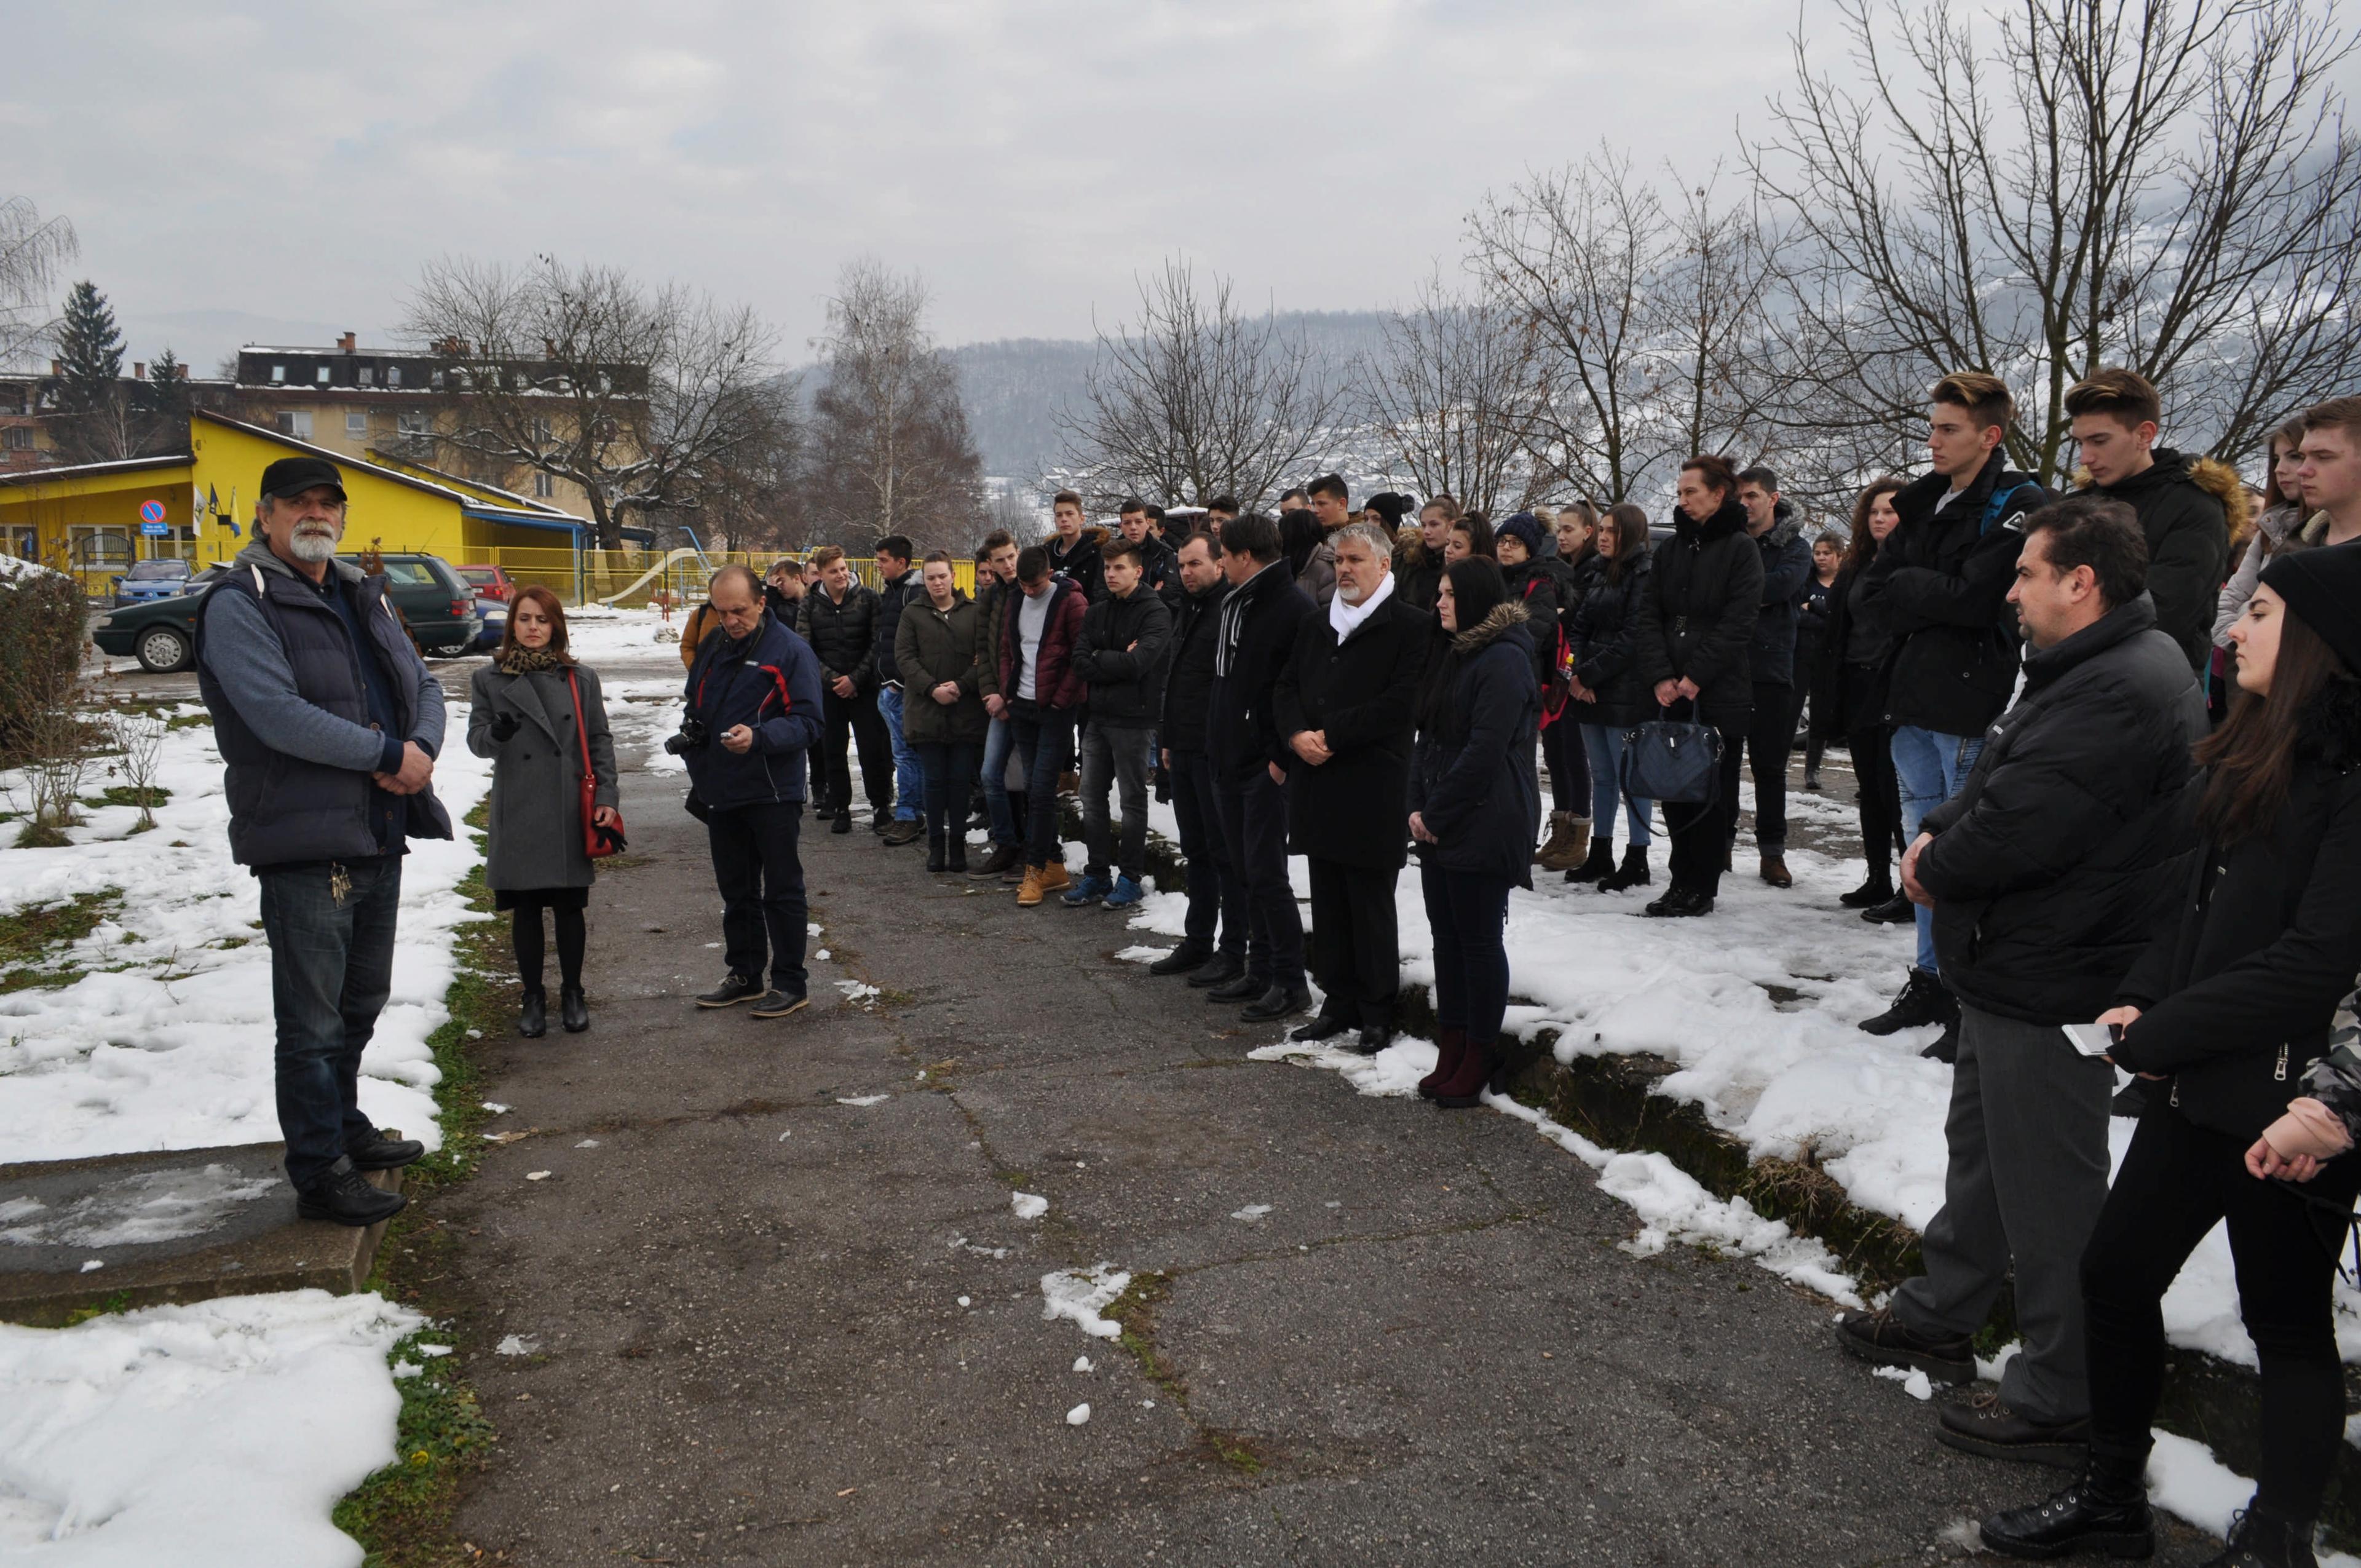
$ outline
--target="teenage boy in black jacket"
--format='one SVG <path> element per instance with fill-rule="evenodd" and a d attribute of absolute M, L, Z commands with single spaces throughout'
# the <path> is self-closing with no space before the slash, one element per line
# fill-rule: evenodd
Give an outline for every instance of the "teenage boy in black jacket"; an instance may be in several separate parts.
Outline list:
<path fill-rule="evenodd" d="M 1086 609 L 1072 656 L 1072 666 L 1087 685 L 1088 722 L 1082 746 L 1080 793 L 1089 859 L 1082 882 L 1062 896 L 1065 906 L 1078 907 L 1103 901 L 1108 908 L 1126 909 L 1141 902 L 1153 727 L 1159 711 L 1170 619 L 1163 601 L 1143 580 L 1140 548 L 1126 539 L 1105 545 L 1101 558 L 1107 596 Z M 1110 833 L 1106 798 L 1111 785 L 1121 788 L 1120 850 Z M 1110 883 L 1110 861 L 1117 875 Z"/>
<path fill-rule="evenodd" d="M 915 842 L 924 829 L 918 808 L 923 800 L 923 777 L 916 752 L 907 745 L 903 728 L 903 688 L 894 652 L 903 607 L 912 598 L 924 598 L 919 574 L 910 570 L 916 547 L 907 536 L 891 535 L 878 541 L 873 551 L 881 583 L 877 595 L 873 658 L 878 678 L 876 707 L 891 749 L 895 780 L 894 817 L 890 826 L 882 826 L 884 842 L 892 847 Z"/>
<path fill-rule="evenodd" d="M 1184 597 L 1175 619 L 1159 729 L 1162 762 L 1171 781 L 1171 798 L 1188 873 L 1188 905 L 1182 942 L 1172 953 L 1148 966 L 1151 974 L 1188 973 L 1191 987 L 1210 989 L 1228 984 L 1245 974 L 1248 921 L 1243 886 L 1235 873 L 1224 839 L 1214 773 L 1207 753 L 1207 722 L 1221 608 L 1230 590 L 1222 568 L 1220 542 L 1209 532 L 1195 533 L 1180 544 L 1178 560 Z"/>
<path fill-rule="evenodd" d="M 2013 593 L 2030 646 L 2023 697 L 1987 731 L 1978 762 L 1957 796 L 1928 813 L 1902 862 L 1904 890 L 1933 914 L 1945 977 L 1962 1007 L 1948 1123 L 1945 1202 L 1922 1236 L 1923 1274 L 1903 1284 L 1885 1310 L 1846 1314 L 1838 1337 L 1854 1354 L 1963 1383 L 1975 1376 L 1970 1342 L 2012 1268 L 2023 1350 L 2004 1369 L 1997 1399 L 1945 1405 L 1938 1440 L 1971 1453 L 2074 1466 L 2089 1441 L 2081 1260 L 2107 1191 L 2113 1068 L 2073 1051 L 2060 1026 L 2096 1018 L 2111 1002 L 2181 883 L 2190 862 L 2196 771 L 2191 749 L 2206 729 L 2203 700 L 2174 641 L 2157 628 L 2140 525 L 2124 503 L 2076 497 L 2027 517 Z"/>
<path fill-rule="evenodd" d="M 1168 609 L 1177 611 L 1183 594 L 1175 549 L 1156 533 L 1161 510 L 1134 497 L 1124 501 L 1118 519 L 1118 538 L 1138 548 L 1143 585 L 1163 599 Z M 1102 548 L 1102 573 L 1108 550 L 1111 546 Z"/>
<path fill-rule="evenodd" d="M 810 562 L 820 578 L 803 601 L 800 631 L 823 667 L 822 695 L 825 784 L 815 818 L 833 818 L 832 832 L 848 833 L 851 827 L 851 778 L 846 749 L 849 736 L 856 749 L 874 829 L 882 832 L 889 823 L 893 795 L 893 753 L 876 702 L 877 673 L 875 655 L 876 593 L 857 580 L 840 547 L 827 545 L 812 552 Z"/>
<path fill-rule="evenodd" d="M 2006 468 L 2003 444 L 2014 410 L 2008 389 L 1993 376 L 1965 371 L 1943 378 L 1932 388 L 1928 443 L 1934 471 L 1894 495 L 1893 504 L 1900 521 L 1863 575 L 1865 602 L 1879 604 L 1894 636 L 1883 722 L 1889 725 L 1905 839 L 1916 835 L 1927 813 L 1956 793 L 1983 746 L 1982 730 L 2007 705 L 2017 674 L 2019 637 L 2007 601 L 2023 538 L 2017 520 L 2050 499 L 2027 475 Z M 1956 1047 L 1958 1006 L 1941 983 L 1931 916 L 1923 905 L 1916 912 L 1917 959 L 1894 1005 L 1861 1025 L 1865 1032 L 1884 1036 L 1910 1026 L 1940 1023 L 1945 1032 L 1924 1054 L 1949 1060 Z"/>
<path fill-rule="evenodd" d="M 2161 411 L 2160 397 L 2152 383 L 2128 368 L 2103 367 L 2070 389 L 2063 400 L 2092 493 L 2126 502 L 2137 514 L 2149 553 L 2148 592 L 2155 602 L 2158 626 L 2180 645 L 2195 675 L 2202 675 L 2210 658 L 2220 590 L 2227 573 L 2230 532 L 2224 494 L 2238 478 L 2227 466 L 2156 445 Z"/>
<path fill-rule="evenodd" d="M 1811 546 L 1801 537 L 1801 521 L 1781 496 L 1775 471 L 1759 464 L 1740 472 L 1738 496 L 1747 513 L 1747 530 L 1760 552 L 1764 571 L 1761 602 L 1749 655 L 1753 706 L 1744 737 L 1755 789 L 1755 834 L 1761 879 L 1777 887 L 1791 887 L 1794 882 L 1784 861 L 1786 774 L 1795 729 L 1795 688 L 1809 677 L 1795 666 L 1800 600 L 1812 572 Z M 1722 761 L 1722 784 L 1734 801 L 1738 792 L 1740 759 L 1734 748 Z"/>

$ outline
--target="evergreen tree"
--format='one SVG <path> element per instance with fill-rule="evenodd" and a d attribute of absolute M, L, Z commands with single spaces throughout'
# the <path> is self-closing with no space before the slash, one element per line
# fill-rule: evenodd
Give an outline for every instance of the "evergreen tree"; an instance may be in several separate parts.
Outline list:
<path fill-rule="evenodd" d="M 167 345 L 150 364 L 143 395 L 144 411 L 166 422 L 184 420 L 190 410 L 191 397 L 185 376 L 186 368 L 178 359 L 172 349 Z"/>
<path fill-rule="evenodd" d="M 74 284 L 67 299 L 55 342 L 61 368 L 60 404 L 66 412 L 85 412 L 103 406 L 112 395 L 123 367 L 124 345 L 110 305 L 93 282 L 86 280 Z"/>

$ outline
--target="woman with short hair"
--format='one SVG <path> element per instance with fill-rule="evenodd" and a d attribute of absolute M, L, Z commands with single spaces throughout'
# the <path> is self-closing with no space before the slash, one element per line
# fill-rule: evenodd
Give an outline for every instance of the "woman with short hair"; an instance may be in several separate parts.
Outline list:
<path fill-rule="evenodd" d="M 467 741 L 471 753 L 492 760 L 486 879 L 498 908 L 511 915 L 513 949 L 522 987 L 519 1030 L 525 1037 L 541 1037 L 546 1027 L 544 911 L 555 920 L 561 974 L 561 1022 L 575 1034 L 590 1027 L 583 983 L 587 897 L 596 873 L 586 845 L 580 784 L 587 766 L 596 788 L 591 827 L 620 833 L 618 781 L 611 736 L 597 673 L 576 663 L 568 649 L 564 608 L 551 589 L 533 584 L 516 593 L 498 653 L 472 677 Z"/>

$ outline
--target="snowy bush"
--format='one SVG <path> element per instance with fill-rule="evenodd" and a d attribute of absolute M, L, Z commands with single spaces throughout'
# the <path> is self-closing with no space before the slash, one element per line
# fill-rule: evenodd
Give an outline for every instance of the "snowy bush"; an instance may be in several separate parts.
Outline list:
<path fill-rule="evenodd" d="M 12 562 L 12 570 L 0 574 L 0 760 L 15 760 L 36 737 L 31 733 L 41 718 L 59 709 L 69 709 L 85 639 L 85 608 L 73 578 L 25 562 Z"/>

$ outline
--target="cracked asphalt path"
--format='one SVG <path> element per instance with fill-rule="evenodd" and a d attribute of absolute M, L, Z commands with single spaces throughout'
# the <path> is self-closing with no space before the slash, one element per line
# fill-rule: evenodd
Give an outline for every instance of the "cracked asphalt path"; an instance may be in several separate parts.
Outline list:
<path fill-rule="evenodd" d="M 1932 1410 L 1841 1357 L 1827 1338 L 1831 1306 L 1749 1265 L 1677 1247 L 1643 1260 L 1616 1249 L 1635 1223 L 1577 1162 L 1510 1117 L 1356 1096 L 1334 1074 L 1242 1059 L 1276 1030 L 1243 1030 L 1185 987 L 1111 958 L 1133 940 L 1115 916 L 1015 905 L 1009 891 L 922 874 L 920 849 L 885 850 L 869 832 L 805 838 L 817 938 L 811 1009 L 782 1023 L 694 1009 L 687 998 L 719 978 L 719 914 L 700 828 L 677 809 L 678 777 L 625 773 L 631 861 L 603 876 L 591 904 L 590 1034 L 485 1042 L 489 1097 L 513 1107 L 496 1129 L 533 1135 L 489 1152 L 477 1179 L 431 1202 L 446 1233 L 453 1336 L 502 1439 L 457 1517 L 466 1541 L 520 1563 L 1914 1563 L 1951 1558 L 1958 1522 L 2048 1489 L 2055 1473 L 1966 1458 L 1931 1442 Z M 1139 1278 L 1125 1346 L 1043 1318 L 1042 1275 L 1106 1262 Z M 2179 1530 L 2160 1561 L 2199 1562 L 2202 1540 Z M 1046 1218 L 1017 1220 L 1013 1191 L 1047 1196 Z M 855 1003 L 839 981 L 881 988 Z"/>

